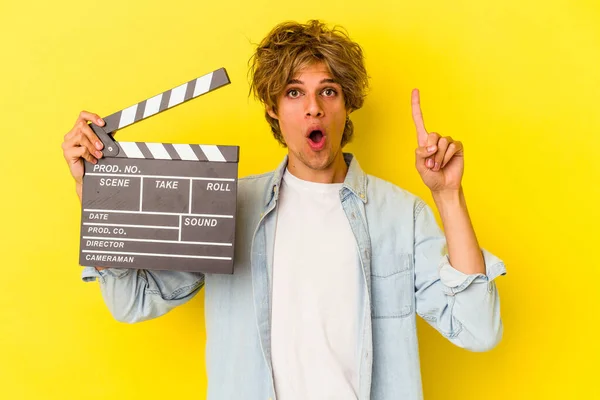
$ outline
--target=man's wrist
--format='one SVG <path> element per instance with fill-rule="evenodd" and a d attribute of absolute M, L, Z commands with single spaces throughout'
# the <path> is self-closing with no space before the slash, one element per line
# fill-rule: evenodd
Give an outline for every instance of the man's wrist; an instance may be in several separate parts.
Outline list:
<path fill-rule="evenodd" d="M 438 207 L 452 207 L 459 206 L 464 204 L 464 195 L 463 191 L 462 186 L 456 189 L 451 189 L 436 191 L 432 191 L 432 195 L 433 199 Z"/>
<path fill-rule="evenodd" d="M 78 182 L 76 182 L 76 192 L 78 196 L 80 201 L 82 201 L 82 183 Z"/>

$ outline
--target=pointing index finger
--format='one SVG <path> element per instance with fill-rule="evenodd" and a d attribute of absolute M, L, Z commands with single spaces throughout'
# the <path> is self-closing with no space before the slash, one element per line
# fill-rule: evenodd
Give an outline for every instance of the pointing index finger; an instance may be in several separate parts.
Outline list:
<path fill-rule="evenodd" d="M 422 147 L 427 144 L 427 138 L 428 134 L 424 124 L 422 113 L 420 105 L 420 95 L 418 89 L 413 89 L 411 96 L 411 102 L 413 122 L 414 122 L 417 133 L 417 137 L 419 146 Z"/>

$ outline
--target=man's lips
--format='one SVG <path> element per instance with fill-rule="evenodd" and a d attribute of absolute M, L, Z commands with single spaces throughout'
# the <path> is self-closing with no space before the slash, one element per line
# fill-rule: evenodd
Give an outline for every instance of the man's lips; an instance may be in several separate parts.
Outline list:
<path fill-rule="evenodd" d="M 312 150 L 316 151 L 321 150 L 324 148 L 326 140 L 326 135 L 322 130 L 318 129 L 311 129 L 307 137 L 308 143 Z"/>

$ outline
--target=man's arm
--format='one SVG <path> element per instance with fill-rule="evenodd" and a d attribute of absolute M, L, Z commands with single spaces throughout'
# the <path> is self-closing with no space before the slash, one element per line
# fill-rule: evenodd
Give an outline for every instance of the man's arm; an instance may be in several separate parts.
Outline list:
<path fill-rule="evenodd" d="M 132 323 L 157 317 L 166 313 L 175 307 L 186 302 L 194 296 L 204 284 L 204 275 L 199 273 L 107 268 L 97 266 L 84 268 L 82 276 L 84 281 L 90 281 L 99 280 L 103 298 L 113 316 L 119 321 Z M 82 111 L 71 130 L 64 137 L 64 141 L 62 145 L 63 155 L 76 184 L 76 192 L 81 203 L 82 195 L 82 185 L 84 172 L 83 158 L 95 165 L 98 159 L 102 157 L 102 143 L 88 125 L 88 121 L 93 121 L 102 127 L 104 123 L 97 114 Z"/>
<path fill-rule="evenodd" d="M 470 256 L 464 255 L 468 266 L 455 264 L 462 261 L 463 257 L 452 258 L 466 245 L 459 243 L 454 247 L 454 256 L 449 255 L 449 243 L 437 223 L 431 208 L 419 200 L 415 206 L 415 230 L 414 247 L 416 312 L 445 337 L 457 346 L 474 351 L 488 351 L 500 341 L 503 331 L 500 309 L 499 295 L 494 281 L 497 276 L 505 274 L 505 266 L 501 260 L 486 250 L 469 248 L 466 253 L 475 253 Z M 483 271 L 466 271 L 472 264 L 479 269 L 483 264 Z M 464 230 L 460 230 L 459 235 L 465 234 Z M 453 241 L 461 238 L 455 235 Z"/>
<path fill-rule="evenodd" d="M 417 133 L 416 168 L 425 184 L 431 191 L 442 221 L 446 234 L 441 233 L 430 208 L 419 202 L 415 209 L 415 279 L 417 312 L 448 339 L 459 346 L 476 351 L 488 350 L 496 345 L 502 336 L 502 327 L 498 294 L 493 279 L 505 272 L 504 264 L 494 256 L 480 248 L 468 213 L 461 182 L 464 170 L 464 151 L 462 143 L 426 130 L 421 110 L 419 90 L 412 90 L 412 114 Z"/>
<path fill-rule="evenodd" d="M 83 281 L 91 281 L 98 280 L 103 298 L 109 310 L 115 319 L 121 322 L 132 323 L 139 322 L 155 318 L 165 314 L 174 308 L 189 301 L 204 286 L 204 274 L 198 273 L 171 271 L 156 271 L 137 269 L 126 269 L 104 268 L 99 271 L 92 267 L 85 267 L 82 275 Z"/>
<path fill-rule="evenodd" d="M 485 274 L 485 265 L 481 251 L 468 212 L 463 190 L 461 186 L 458 191 L 454 190 L 433 193 L 433 197 L 442 221 L 448 248 L 449 257 L 453 267 L 464 274 Z"/>

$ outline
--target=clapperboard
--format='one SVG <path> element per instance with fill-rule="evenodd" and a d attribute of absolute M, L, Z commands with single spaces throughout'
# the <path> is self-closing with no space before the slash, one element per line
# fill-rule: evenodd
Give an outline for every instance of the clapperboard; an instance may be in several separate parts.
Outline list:
<path fill-rule="evenodd" d="M 80 265 L 126 268 L 191 271 L 231 274 L 233 266 L 239 146 L 132 142 L 115 141 L 110 133 L 231 83 L 224 68 L 217 70 L 108 116 L 103 127 L 91 124 L 92 129 L 104 144 L 103 157 L 95 164 L 84 161 L 84 169 L 80 248 Z"/>

